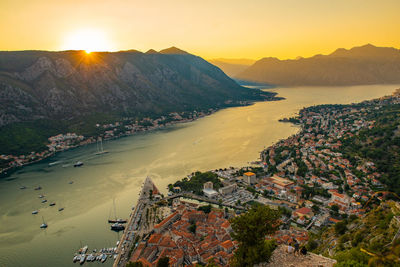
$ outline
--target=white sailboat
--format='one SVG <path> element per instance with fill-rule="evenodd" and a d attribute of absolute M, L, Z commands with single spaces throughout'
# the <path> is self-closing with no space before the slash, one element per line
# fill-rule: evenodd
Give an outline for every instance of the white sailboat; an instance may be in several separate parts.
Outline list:
<path fill-rule="evenodd" d="M 43 216 L 42 217 L 43 222 L 40 226 L 40 228 L 44 229 L 45 228 L 49 227 L 48 226 L 45 222 Z"/>
<path fill-rule="evenodd" d="M 102 138 L 99 138 L 97 141 L 97 153 L 96 151 L 95 155 L 99 155 L 108 153 L 109 152 L 103 149 L 103 145 Z"/>

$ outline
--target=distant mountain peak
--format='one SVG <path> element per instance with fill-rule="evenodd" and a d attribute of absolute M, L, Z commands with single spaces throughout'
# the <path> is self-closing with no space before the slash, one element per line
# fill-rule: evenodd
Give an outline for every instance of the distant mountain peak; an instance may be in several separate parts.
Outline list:
<path fill-rule="evenodd" d="M 336 49 L 333 53 L 326 55 L 317 55 L 307 58 L 302 58 L 295 60 L 281 60 L 267 56 L 233 77 L 238 79 L 247 81 L 287 86 L 316 85 L 350 85 L 373 84 L 396 84 L 400 82 L 400 50 L 392 47 L 378 47 L 371 44 L 367 44 L 349 49 L 341 48 Z"/>
<path fill-rule="evenodd" d="M 147 54 L 159 54 L 157 51 L 153 49 L 149 49 L 146 53 Z"/>
<path fill-rule="evenodd" d="M 164 54 L 173 54 L 177 55 L 175 54 L 184 55 L 188 55 L 189 53 L 174 46 L 171 47 L 166 49 L 164 49 L 159 51 L 159 53 Z"/>

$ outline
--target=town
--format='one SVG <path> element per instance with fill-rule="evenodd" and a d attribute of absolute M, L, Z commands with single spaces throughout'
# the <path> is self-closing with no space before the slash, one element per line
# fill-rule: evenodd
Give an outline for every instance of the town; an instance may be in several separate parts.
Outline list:
<path fill-rule="evenodd" d="M 123 120 L 105 124 L 101 124 L 97 123 L 95 126 L 98 133 L 94 136 L 85 136 L 74 133 L 67 133 L 49 137 L 47 143 L 40 152 L 33 151 L 28 154 L 16 155 L 0 155 L 0 175 L 7 175 L 10 171 L 23 166 L 38 162 L 44 159 L 49 158 L 58 152 L 64 151 L 81 146 L 97 142 L 100 140 L 109 140 L 126 136 L 133 135 L 140 132 L 155 130 L 179 123 L 189 122 L 211 114 L 215 112 L 215 109 L 209 109 L 206 111 L 180 112 L 173 112 L 155 119 L 148 117 L 138 120 L 131 118 L 124 118 Z M 250 103 L 244 102 L 240 105 L 247 105 Z"/>
<path fill-rule="evenodd" d="M 123 266 L 129 262 L 139 262 L 144 266 L 155 266 L 157 262 L 167 257 L 171 266 L 206 264 L 212 262 L 220 266 L 228 265 L 238 244 L 231 236 L 230 219 L 257 205 L 266 205 L 281 212 L 281 224 L 278 231 L 266 238 L 276 240 L 277 244 L 290 244 L 295 241 L 306 245 L 311 233 L 316 233 L 325 226 L 335 224 L 349 217 L 357 218 L 365 214 L 367 203 L 376 196 L 376 201 L 384 200 L 389 193 L 380 179 L 383 174 L 378 171 L 374 162 L 359 157 L 354 159 L 342 151 L 346 139 L 358 135 L 360 131 L 374 128 L 376 122 L 371 115 L 387 104 L 400 104 L 400 92 L 398 91 L 391 96 L 351 105 L 331 105 L 312 107 L 301 110 L 296 118 L 285 119 L 302 125 L 300 132 L 263 150 L 260 155 L 260 160 L 247 167 L 218 169 L 207 172 L 194 172 L 183 179 L 168 186 L 168 196 L 164 197 L 148 177 L 144 183 L 141 196 L 118 248 L 119 254 L 113 266 Z M 313 254 L 313 260 L 323 262 L 328 266 L 333 266 L 334 260 Z M 283 251 L 279 246 L 276 251 Z"/>

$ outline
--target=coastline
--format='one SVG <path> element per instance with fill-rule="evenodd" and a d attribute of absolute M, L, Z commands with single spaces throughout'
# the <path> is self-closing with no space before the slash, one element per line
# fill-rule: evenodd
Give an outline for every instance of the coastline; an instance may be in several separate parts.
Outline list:
<path fill-rule="evenodd" d="M 83 141 L 77 144 L 71 145 L 65 148 L 52 151 L 48 150 L 43 151 L 44 155 L 39 158 L 30 161 L 12 165 L 6 168 L 0 169 L 0 179 L 7 178 L 16 171 L 26 166 L 41 162 L 54 156 L 58 153 L 71 150 L 80 147 L 98 142 L 99 137 L 104 141 L 115 140 L 123 137 L 132 136 L 138 133 L 148 132 L 161 129 L 178 124 L 192 122 L 205 117 L 213 114 L 223 109 L 241 107 L 253 105 L 258 102 L 263 102 L 278 101 L 286 99 L 285 98 L 275 96 L 279 93 L 262 90 L 270 94 L 270 96 L 266 97 L 264 101 L 240 101 L 237 105 L 233 105 L 227 106 L 220 108 L 211 108 L 205 112 L 201 111 L 197 113 L 196 111 L 191 111 L 191 115 L 195 113 L 200 115 L 190 118 L 182 118 L 168 122 L 164 124 L 159 124 L 148 127 L 149 126 L 142 127 L 136 130 L 129 132 L 125 132 L 121 133 L 116 136 L 92 136 L 85 137 Z M 179 114 L 175 112 L 170 113 L 170 114 L 174 113 Z"/>

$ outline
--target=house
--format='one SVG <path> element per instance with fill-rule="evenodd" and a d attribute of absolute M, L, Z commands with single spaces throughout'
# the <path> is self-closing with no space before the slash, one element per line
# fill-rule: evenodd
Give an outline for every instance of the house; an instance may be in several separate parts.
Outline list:
<path fill-rule="evenodd" d="M 209 182 L 204 183 L 203 188 L 203 192 L 206 197 L 211 198 L 216 198 L 218 196 L 218 192 L 213 189 L 213 184 L 210 180 Z"/>
<path fill-rule="evenodd" d="M 226 186 L 222 187 L 219 189 L 219 193 L 223 195 L 231 194 L 233 192 L 237 190 L 237 186 L 236 183 L 233 183 L 233 184 Z"/>
<path fill-rule="evenodd" d="M 313 211 L 310 208 L 304 207 L 301 208 L 296 210 L 292 214 L 296 217 L 302 218 L 300 217 L 305 217 L 309 219 L 313 217 L 314 215 Z"/>
<path fill-rule="evenodd" d="M 286 179 L 275 175 L 269 178 L 268 177 L 268 181 L 275 187 L 282 190 L 287 190 L 294 185 L 294 182 L 293 182 L 288 179 Z"/>
<path fill-rule="evenodd" d="M 252 184 L 256 183 L 256 174 L 252 172 L 247 172 L 243 174 L 243 181 L 248 184 Z"/>

